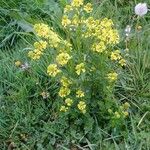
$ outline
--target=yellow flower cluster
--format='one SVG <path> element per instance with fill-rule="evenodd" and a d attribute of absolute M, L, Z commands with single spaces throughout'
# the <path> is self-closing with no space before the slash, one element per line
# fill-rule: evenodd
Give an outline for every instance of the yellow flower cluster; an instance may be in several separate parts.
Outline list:
<path fill-rule="evenodd" d="M 69 88 L 67 87 L 61 87 L 59 93 L 58 93 L 60 97 L 63 97 L 61 98 L 68 96 L 70 93 L 71 92 Z"/>
<path fill-rule="evenodd" d="M 93 9 L 92 6 L 92 4 L 91 3 L 87 3 L 84 7 L 83 4 L 83 0 L 73 0 L 71 3 L 71 5 L 66 5 L 66 7 L 64 9 L 64 16 L 62 18 L 62 22 L 61 22 L 63 27 L 65 28 L 68 27 L 76 27 L 80 24 L 78 23 L 82 23 L 85 21 L 82 19 L 80 19 L 79 14 L 81 12 L 84 10 L 87 13 L 91 13 Z M 73 13 L 76 12 L 76 14 L 72 15 L 69 15 L 69 13 L 72 14 L 73 11 Z"/>
<path fill-rule="evenodd" d="M 48 27 L 48 25 L 42 24 L 37 24 L 34 26 L 35 32 L 36 32 L 38 36 L 46 38 L 48 41 L 49 46 L 55 48 L 59 49 L 60 53 L 56 56 L 56 60 L 57 64 L 52 64 L 50 64 L 47 68 L 47 72 L 50 76 L 55 77 L 61 70 L 59 69 L 57 63 L 58 64 L 62 66 L 66 65 L 71 58 L 71 56 L 64 50 L 60 50 L 60 48 L 62 49 L 71 50 L 71 44 L 67 41 L 64 40 L 59 37 L 59 35 L 54 32 L 52 28 Z M 39 59 L 40 57 L 43 53 L 43 48 L 44 50 L 47 46 L 47 42 L 44 41 L 34 42 L 34 46 L 36 49 L 32 51 L 29 51 L 28 56 L 32 58 L 33 59 Z"/>
<path fill-rule="evenodd" d="M 73 102 L 74 101 L 70 98 L 66 98 L 65 100 L 65 104 L 68 106 L 63 105 L 60 107 L 60 111 L 65 112 L 67 112 L 70 106 L 72 106 Z"/>
<path fill-rule="evenodd" d="M 83 37 L 87 38 L 94 37 L 95 39 L 91 48 L 94 51 L 100 53 L 106 52 L 107 54 L 107 45 L 109 48 L 110 44 L 112 46 L 119 43 L 119 36 L 118 31 L 113 28 L 114 25 L 112 20 L 107 18 L 101 19 L 102 20 L 97 20 L 92 17 L 88 17 L 86 20 L 84 17 L 80 17 L 79 19 L 79 12 L 82 12 L 82 10 L 86 11 L 88 13 L 92 12 L 93 8 L 91 3 L 87 3 L 84 7 L 82 0 L 73 0 L 71 4 L 72 5 L 66 5 L 64 12 L 65 13 L 62 19 L 62 24 L 65 28 L 68 27 L 72 28 L 73 25 L 73 27 L 77 27 L 79 26 L 84 29 L 82 35 Z M 119 59 L 119 53 L 116 51 L 111 53 L 111 60 L 115 60 L 118 59 L 120 65 L 123 66 L 126 64 L 125 60 L 122 58 L 120 57 Z M 81 72 L 85 72 L 84 64 L 82 64 L 76 66 L 76 72 L 79 76 L 81 73 Z M 72 12 L 74 11 L 77 13 L 74 15 L 70 15 L 68 14 Z M 78 10 L 77 12 L 75 11 Z"/>
<path fill-rule="evenodd" d="M 56 48 L 57 48 L 62 41 L 58 35 L 52 30 L 50 30 L 48 38 L 50 46 Z"/>
<path fill-rule="evenodd" d="M 90 17 L 84 21 L 84 23 L 87 28 L 86 32 L 82 35 L 85 37 L 89 37 L 93 36 L 98 40 L 101 42 L 104 42 L 105 46 L 110 45 L 114 45 L 119 43 L 119 35 L 117 30 L 113 29 L 113 23 L 111 19 L 105 18 L 101 20 L 96 20 L 92 17 Z"/>
<path fill-rule="evenodd" d="M 123 106 L 120 106 L 119 111 L 117 111 L 113 112 L 112 109 L 108 109 L 108 111 L 111 115 L 117 119 L 124 117 L 122 118 L 124 118 L 128 117 L 129 113 L 128 114 L 128 110 L 130 106 L 131 105 L 127 102 L 125 103 L 121 105 Z"/>
<path fill-rule="evenodd" d="M 126 60 L 122 58 L 122 59 L 119 60 L 119 64 L 122 66 L 126 66 Z"/>
<path fill-rule="evenodd" d="M 72 50 L 72 44 L 68 41 L 64 40 L 60 41 L 62 42 L 61 48 L 59 48 L 60 53 L 61 52 L 65 52 L 66 51 L 67 52 Z"/>
<path fill-rule="evenodd" d="M 119 112 L 116 112 L 114 113 L 115 117 L 119 119 L 121 116 Z"/>
<path fill-rule="evenodd" d="M 121 109 L 125 109 L 125 110 L 129 109 L 130 105 L 128 102 L 126 102 L 122 105 Z"/>
<path fill-rule="evenodd" d="M 61 53 L 56 56 L 56 62 L 60 65 L 62 66 L 66 65 L 71 58 L 71 57 L 68 53 L 64 52 Z M 47 69 L 47 73 L 51 76 L 54 77 L 60 72 L 62 71 L 59 69 L 58 70 L 57 64 L 50 64 Z"/>
<path fill-rule="evenodd" d="M 83 9 L 88 13 L 91 13 L 93 9 L 92 6 L 92 4 L 91 3 L 87 3 L 84 7 Z"/>
<path fill-rule="evenodd" d="M 101 41 L 102 42 L 97 43 L 92 45 L 92 50 L 97 52 L 102 53 L 106 48 L 105 43 Z"/>
<path fill-rule="evenodd" d="M 120 51 L 119 50 L 115 50 L 115 51 L 111 53 L 111 60 L 119 60 L 121 58 Z"/>
<path fill-rule="evenodd" d="M 40 59 L 41 55 L 43 55 L 43 50 L 46 49 L 47 45 L 50 44 L 48 45 L 54 48 L 57 48 L 60 44 L 62 47 L 61 43 L 66 41 L 61 40 L 59 36 L 47 25 L 42 23 L 39 24 L 35 24 L 34 27 L 34 29 L 37 35 L 42 38 L 46 38 L 47 41 L 48 39 L 48 43 L 45 41 L 40 40 L 40 41 L 34 43 L 34 48 L 36 48 L 32 51 L 29 51 L 28 54 L 29 57 L 34 60 Z"/>
<path fill-rule="evenodd" d="M 67 87 L 69 87 L 69 84 L 70 86 L 72 82 L 67 78 L 64 76 L 63 76 L 60 81 L 62 85 L 62 86 Z"/>
<path fill-rule="evenodd" d="M 118 76 L 119 75 L 115 72 L 111 73 L 108 73 L 107 76 L 110 82 L 116 81 Z"/>
<path fill-rule="evenodd" d="M 43 24 L 36 24 L 34 27 L 35 31 L 39 37 L 46 38 L 48 42 L 42 41 L 41 41 L 34 43 L 34 46 L 36 49 L 32 51 L 29 51 L 28 55 L 33 59 L 39 59 L 40 57 L 43 53 L 43 48 L 44 50 L 47 46 L 47 44 L 49 44 L 49 46 L 53 48 L 58 49 L 60 53 L 56 56 L 56 63 L 58 64 L 50 64 L 47 68 L 47 72 L 51 77 L 55 77 L 57 74 L 61 72 L 61 71 L 58 66 L 59 65 L 63 66 L 66 65 L 71 58 L 71 56 L 65 51 L 70 51 L 72 48 L 72 46 L 68 41 L 61 39 L 59 35 L 54 32 L 52 28 L 49 27 L 49 26 L 42 23 Z"/>
<path fill-rule="evenodd" d="M 61 40 L 57 34 L 51 29 L 53 28 L 51 28 L 47 25 L 42 23 L 40 24 L 36 24 L 34 25 L 34 29 L 37 35 L 40 37 L 48 39 L 49 41 L 50 46 L 56 48 L 61 41 Z"/>
<path fill-rule="evenodd" d="M 15 64 L 16 67 L 20 67 L 22 63 L 20 61 L 16 61 Z"/>
<path fill-rule="evenodd" d="M 114 25 L 111 19 L 106 18 L 99 20 L 92 17 L 85 18 L 89 15 L 84 13 L 91 13 L 93 9 L 91 3 L 87 3 L 86 5 L 83 5 L 83 0 L 72 0 L 71 4 L 66 6 L 64 10 L 64 14 L 61 21 L 62 26 L 67 30 L 64 35 L 68 39 L 66 40 L 62 39 L 57 33 L 55 33 L 53 29 L 47 25 L 42 23 L 34 25 L 34 29 L 39 38 L 44 39 L 44 41 L 40 40 L 39 42 L 34 42 L 34 50 L 28 53 L 29 57 L 35 60 L 40 58 L 46 48 L 51 47 L 51 54 L 54 54 L 51 62 L 47 68 L 47 74 L 52 77 L 57 77 L 58 81 L 61 86 L 58 93 L 59 97 L 64 100 L 64 104 L 61 106 L 60 111 L 66 112 L 73 103 L 72 96 L 79 101 L 76 106 L 82 113 L 86 113 L 86 104 L 83 99 L 79 99 L 85 97 L 84 90 L 76 88 L 83 86 L 81 82 L 89 75 L 89 79 L 93 72 L 89 70 L 93 70 L 97 76 L 97 68 L 95 62 L 95 60 L 91 58 L 96 55 L 99 60 L 104 54 L 104 61 L 105 57 L 108 61 L 117 61 L 121 66 L 125 65 L 125 60 L 121 56 L 119 50 L 111 51 L 111 48 L 119 42 L 119 36 L 118 31 L 114 29 Z M 110 72 L 108 70 L 107 79 L 111 82 L 116 81 L 118 76 L 119 75 L 115 72 L 108 73 Z M 87 40 L 87 45 L 88 46 L 84 47 L 85 44 L 83 40 Z M 119 119 L 119 115 L 116 111 L 116 115 Z M 83 73 L 88 72 L 85 74 Z M 99 55 L 96 54 L 99 53 Z"/>
<path fill-rule="evenodd" d="M 125 58 L 124 60 L 121 55 L 119 50 L 115 50 L 114 52 L 111 52 L 111 57 L 110 55 L 111 60 L 116 60 L 114 61 L 119 60 L 119 63 L 121 66 L 125 66 L 126 64 Z"/>
<path fill-rule="evenodd" d="M 50 29 L 49 26 L 43 23 L 39 23 L 41 24 L 36 24 L 34 25 L 34 29 L 37 35 L 40 37 L 48 38 L 49 36 Z"/>
<path fill-rule="evenodd" d="M 40 40 L 39 42 L 35 42 L 34 44 L 34 48 L 36 48 L 32 51 L 29 51 L 28 54 L 29 57 L 34 60 L 40 59 L 40 58 L 43 53 L 44 49 L 46 49 L 47 45 L 47 42 L 45 41 Z"/>
<path fill-rule="evenodd" d="M 67 112 L 68 108 L 69 107 L 67 107 L 63 105 L 62 107 L 61 105 L 60 111 L 65 112 Z"/>
<path fill-rule="evenodd" d="M 114 113 L 116 118 L 118 118 L 118 119 L 122 117 L 126 118 L 126 116 L 127 118 L 129 114 L 128 109 L 129 108 L 125 109 L 123 107 L 124 106 L 120 106 L 123 108 L 121 108 L 120 112 L 116 112 Z"/>
<path fill-rule="evenodd" d="M 56 64 L 51 64 L 47 67 L 47 71 L 48 75 L 53 76 L 51 77 L 55 77 L 59 72 L 60 74 L 61 70 L 59 70 Z"/>
<path fill-rule="evenodd" d="M 65 101 L 65 102 L 67 106 L 71 106 L 73 104 L 73 100 L 69 98 L 68 97 Z"/>
<path fill-rule="evenodd" d="M 59 96 L 63 98 L 69 95 L 71 91 L 70 91 L 69 87 L 72 83 L 69 79 L 64 76 L 62 76 L 62 78 L 60 80 L 62 87 L 60 89 L 58 95 L 59 93 Z"/>
<path fill-rule="evenodd" d="M 99 35 L 96 34 L 97 37 L 106 43 L 106 45 L 111 44 L 118 44 L 119 42 L 119 35 L 117 30 L 115 29 L 113 29 L 113 23 L 111 19 L 105 18 L 101 20 L 98 26 L 100 28 L 96 28 L 96 33 L 99 33 Z"/>
<path fill-rule="evenodd" d="M 77 106 L 78 106 L 78 108 L 82 113 L 86 113 L 86 105 L 84 101 L 80 101 Z"/>
<path fill-rule="evenodd" d="M 66 65 L 71 58 L 71 56 L 67 53 L 63 52 L 61 53 L 58 55 L 57 55 L 56 59 L 57 63 L 63 66 Z"/>
<path fill-rule="evenodd" d="M 66 27 L 67 25 L 71 24 L 71 22 L 68 17 L 69 16 L 64 15 L 62 19 L 62 26 Z"/>
<path fill-rule="evenodd" d="M 43 53 L 41 50 L 37 49 L 36 49 L 32 51 L 30 51 L 28 52 L 28 56 L 34 60 L 40 59 L 40 58 Z"/>
<path fill-rule="evenodd" d="M 79 63 L 81 64 L 76 65 L 75 70 L 76 68 L 76 72 L 79 76 L 83 71 L 83 74 L 86 70 L 85 71 L 85 67 L 84 63 Z"/>
<path fill-rule="evenodd" d="M 79 7 L 83 5 L 83 0 L 73 0 L 71 4 L 73 7 Z"/>
<path fill-rule="evenodd" d="M 75 27 L 77 27 L 78 26 L 80 22 L 79 17 L 78 15 L 74 15 L 71 21 L 71 25 Z"/>
<path fill-rule="evenodd" d="M 85 95 L 83 91 L 82 90 L 78 90 L 76 93 L 76 97 L 79 98 L 86 96 Z"/>
<path fill-rule="evenodd" d="M 45 50 L 47 46 L 47 42 L 45 41 L 40 40 L 40 41 L 34 43 L 34 45 L 35 49 L 39 49 L 39 50 L 43 51 L 44 48 Z"/>
<path fill-rule="evenodd" d="M 66 5 L 64 9 L 64 13 L 67 13 L 73 10 L 72 6 L 68 5 Z"/>

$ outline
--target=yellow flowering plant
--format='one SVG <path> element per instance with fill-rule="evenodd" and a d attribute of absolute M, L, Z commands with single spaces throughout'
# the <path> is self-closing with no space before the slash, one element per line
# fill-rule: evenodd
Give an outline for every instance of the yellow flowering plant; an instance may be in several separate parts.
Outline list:
<path fill-rule="evenodd" d="M 116 126 L 120 126 L 126 117 L 127 118 L 129 116 L 129 112 L 130 104 L 127 102 L 126 102 L 122 104 L 116 111 L 111 109 L 108 109 L 108 111 L 111 117 L 111 124 L 113 127 Z"/>
<path fill-rule="evenodd" d="M 91 2 L 84 5 L 84 0 L 72 0 L 72 2 L 65 7 L 61 22 L 61 26 L 65 34 L 62 36 L 58 33 L 51 27 L 43 23 L 38 24 L 34 25 L 35 32 L 38 37 L 39 41 L 34 43 L 34 49 L 28 52 L 28 56 L 35 61 L 39 61 L 42 59 L 49 63 L 47 67 L 47 76 L 58 84 L 58 91 L 56 99 L 57 107 L 57 111 L 61 114 L 66 114 L 78 117 L 82 115 L 86 117 L 92 116 L 92 114 L 96 115 L 99 119 L 104 118 L 106 114 L 111 115 L 107 110 L 111 108 L 115 103 L 113 92 L 114 88 L 116 82 L 119 77 L 119 73 L 122 67 L 126 65 L 126 61 L 123 56 L 118 46 L 120 38 L 117 30 L 112 20 L 108 18 L 96 19 L 91 15 L 93 10 Z M 116 112 L 114 115 L 119 116 Z"/>

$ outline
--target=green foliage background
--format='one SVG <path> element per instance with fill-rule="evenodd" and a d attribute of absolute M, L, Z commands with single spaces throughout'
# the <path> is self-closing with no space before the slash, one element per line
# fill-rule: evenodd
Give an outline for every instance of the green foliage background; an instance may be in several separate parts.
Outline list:
<path fill-rule="evenodd" d="M 130 115 L 127 121 L 125 122 L 126 126 L 125 130 L 111 129 L 109 125 L 102 128 L 96 123 L 96 120 L 79 118 L 74 128 L 71 128 L 67 122 L 67 118 L 63 117 L 58 120 L 57 115 L 53 109 L 53 104 L 58 85 L 48 79 L 43 69 L 38 64 L 26 71 L 22 71 L 15 67 L 14 63 L 17 59 L 23 62 L 27 62 L 31 65 L 27 57 L 27 47 L 31 46 L 35 40 L 32 25 L 39 22 L 43 22 L 49 24 L 62 34 L 62 30 L 59 24 L 60 24 L 63 7 L 67 4 L 65 0 L 56 1 L 52 0 L 27 0 L 23 1 L 17 0 L 2 0 L 0 3 L 0 150 L 11 149 L 15 146 L 19 150 L 29 150 L 33 149 L 37 150 L 72 149 L 109 150 L 115 149 L 128 150 L 148 150 L 150 146 L 150 71 L 150 12 L 145 17 L 140 19 L 138 24 L 142 26 L 142 31 L 138 33 L 135 32 L 136 20 L 133 23 L 134 9 L 134 5 L 141 1 L 123 0 L 103 0 L 91 1 L 94 5 L 94 15 L 96 18 L 109 17 L 114 21 L 123 37 L 121 45 L 124 50 L 125 48 L 124 37 L 124 30 L 127 24 L 132 24 L 132 35 L 128 45 L 129 50 L 128 67 L 124 70 L 122 78 L 117 83 L 115 92 L 120 102 L 128 101 L 131 105 Z M 40 95 L 40 93 L 46 89 L 50 94 L 50 98 L 44 101 Z M 83 121 L 86 125 L 84 131 L 80 125 Z M 150 2 L 146 2 L 150 5 Z"/>

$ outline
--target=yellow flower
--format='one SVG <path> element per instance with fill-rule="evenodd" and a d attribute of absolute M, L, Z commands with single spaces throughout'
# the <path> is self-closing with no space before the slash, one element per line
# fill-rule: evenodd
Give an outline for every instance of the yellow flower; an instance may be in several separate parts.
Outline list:
<path fill-rule="evenodd" d="M 85 23 L 89 29 L 94 27 L 92 26 L 95 26 L 95 21 L 93 17 L 89 17 L 86 21 L 85 19 Z"/>
<path fill-rule="evenodd" d="M 115 50 L 115 51 L 111 53 L 111 60 L 117 60 L 121 59 L 120 51 L 119 50 Z"/>
<path fill-rule="evenodd" d="M 119 119 L 121 117 L 119 113 L 117 112 L 115 112 L 115 117 Z"/>
<path fill-rule="evenodd" d="M 119 64 L 122 66 L 126 66 L 126 62 L 125 59 L 121 59 L 120 61 L 119 59 Z"/>
<path fill-rule="evenodd" d="M 117 30 L 110 30 L 109 33 L 109 37 L 108 44 L 118 44 L 119 42 L 119 35 Z"/>
<path fill-rule="evenodd" d="M 73 10 L 71 6 L 70 5 L 66 5 L 64 9 L 64 13 L 68 13 L 69 12 L 72 10 Z"/>
<path fill-rule="evenodd" d="M 110 30 L 113 25 L 113 21 L 112 20 L 107 18 L 103 18 L 100 23 L 100 26 L 107 28 L 110 28 Z"/>
<path fill-rule="evenodd" d="M 59 54 L 56 58 L 57 63 L 63 66 L 64 65 L 66 65 L 71 58 L 71 56 L 67 53 L 63 52 Z"/>
<path fill-rule="evenodd" d="M 63 44 L 65 47 L 66 48 L 71 50 L 72 48 L 72 47 L 71 43 L 67 42 L 69 41 L 63 40 Z"/>
<path fill-rule="evenodd" d="M 59 96 L 63 98 L 64 97 L 68 96 L 70 93 L 70 89 L 67 87 L 61 87 L 59 92 Z"/>
<path fill-rule="evenodd" d="M 92 46 L 92 50 L 97 52 L 102 53 L 106 48 L 105 44 L 103 43 L 105 42 L 100 41 L 102 42 L 97 43 L 99 44 L 95 44 Z"/>
<path fill-rule="evenodd" d="M 49 37 L 49 43 L 51 47 L 57 48 L 59 44 L 61 41 L 60 36 L 59 38 L 59 34 L 58 36 L 54 31 L 50 30 Z"/>
<path fill-rule="evenodd" d="M 34 45 L 35 49 L 39 49 L 40 50 L 46 49 L 47 43 L 48 42 L 44 41 L 40 40 L 39 42 L 35 42 Z"/>
<path fill-rule="evenodd" d="M 42 50 L 36 49 L 32 51 L 37 55 L 42 55 L 44 53 L 41 51 Z"/>
<path fill-rule="evenodd" d="M 142 29 L 142 26 L 136 26 L 136 30 L 139 31 L 143 30 Z"/>
<path fill-rule="evenodd" d="M 84 7 L 84 10 L 88 13 L 92 12 L 93 8 L 92 9 L 92 4 L 91 3 L 87 3 Z"/>
<path fill-rule="evenodd" d="M 80 75 L 82 71 L 84 73 L 86 71 L 85 68 L 84 63 L 79 63 L 81 64 L 76 65 L 75 70 L 76 68 L 76 72 L 79 76 Z"/>
<path fill-rule="evenodd" d="M 66 27 L 67 25 L 71 24 L 71 22 L 67 16 L 65 14 L 62 19 L 62 26 Z"/>
<path fill-rule="evenodd" d="M 49 26 L 43 23 L 39 23 L 41 24 L 36 24 L 34 25 L 34 29 L 38 36 L 48 38 L 50 29 Z"/>
<path fill-rule="evenodd" d="M 102 42 L 104 43 L 93 44 L 93 51 L 102 52 L 105 50 L 107 45 L 114 45 L 119 43 L 119 34 L 117 30 L 113 29 L 113 23 L 111 19 L 105 18 L 101 20 L 96 20 L 92 17 L 90 17 L 86 20 L 84 20 L 84 23 L 86 27 L 86 30 L 84 34 L 82 35 L 86 38 L 89 37 L 93 37 Z"/>
<path fill-rule="evenodd" d="M 79 17 L 76 15 L 74 15 L 73 20 L 72 18 L 71 24 L 75 26 L 78 26 L 80 22 Z"/>
<path fill-rule="evenodd" d="M 62 85 L 62 86 L 67 87 L 72 83 L 70 80 L 63 76 L 60 81 Z"/>
<path fill-rule="evenodd" d="M 71 106 L 73 102 L 73 100 L 69 98 L 68 97 L 65 101 L 65 103 L 68 105 L 66 106 Z"/>
<path fill-rule="evenodd" d="M 71 4 L 73 7 L 79 7 L 83 5 L 83 0 L 73 0 Z"/>
<path fill-rule="evenodd" d="M 39 59 L 43 53 L 41 50 L 36 49 L 33 51 L 34 53 L 33 59 Z"/>
<path fill-rule="evenodd" d="M 94 36 L 95 36 L 99 39 L 105 43 L 105 45 L 109 45 L 107 44 L 112 45 L 117 44 L 119 41 L 119 35 L 117 30 L 113 29 L 113 23 L 111 19 L 105 18 L 100 21 L 96 20 L 95 23 L 94 21 L 95 27 L 93 25 L 93 30 L 91 30 L 95 32 Z"/>
<path fill-rule="evenodd" d="M 51 77 L 55 77 L 58 73 L 62 72 L 57 68 L 57 65 L 55 64 L 51 64 L 47 67 L 47 71 L 48 75 L 53 76 Z"/>
<path fill-rule="evenodd" d="M 37 49 L 36 49 L 32 51 L 30 51 L 29 50 L 28 55 L 31 59 L 35 60 L 40 59 L 41 55 L 43 55 L 43 52 L 41 50 Z"/>
<path fill-rule="evenodd" d="M 123 112 L 124 117 L 126 117 L 130 114 L 126 111 Z"/>
<path fill-rule="evenodd" d="M 79 110 L 83 113 L 87 112 L 86 111 L 86 105 L 84 101 L 80 101 L 77 106 Z"/>
<path fill-rule="evenodd" d="M 107 75 L 109 80 L 112 81 L 116 81 L 118 76 L 118 74 L 114 72 L 112 73 L 108 73 Z"/>
<path fill-rule="evenodd" d="M 68 110 L 68 107 L 64 106 L 61 106 L 60 111 L 65 112 Z"/>
<path fill-rule="evenodd" d="M 22 63 L 20 61 L 16 61 L 15 64 L 17 67 L 20 67 Z"/>
<path fill-rule="evenodd" d="M 34 56 L 34 52 L 33 51 L 29 51 L 28 53 L 28 57 L 32 58 Z"/>
<path fill-rule="evenodd" d="M 124 109 L 128 109 L 130 106 L 131 105 L 127 102 L 126 101 L 123 105 Z"/>
<path fill-rule="evenodd" d="M 84 97 L 85 96 L 83 91 L 82 90 L 78 90 L 76 93 L 76 97 L 80 98 L 78 97 Z"/>

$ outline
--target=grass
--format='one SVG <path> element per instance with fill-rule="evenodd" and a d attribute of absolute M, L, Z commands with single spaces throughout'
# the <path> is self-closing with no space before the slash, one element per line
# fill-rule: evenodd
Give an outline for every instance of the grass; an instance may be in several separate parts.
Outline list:
<path fill-rule="evenodd" d="M 1 28 L 0 33 L 0 45 L 1 49 L 0 52 L 0 149 L 5 150 L 7 149 L 12 150 L 15 146 L 17 150 L 49 150 L 54 149 L 63 150 L 75 150 L 79 149 L 100 150 L 150 150 L 150 66 L 149 61 L 150 63 L 150 36 L 149 38 L 150 30 L 150 13 L 149 13 L 139 21 L 143 29 L 139 32 L 135 32 L 136 21 L 132 19 L 134 15 L 133 8 L 138 1 L 130 1 L 128 2 L 124 0 L 113 1 L 107 0 L 97 1 L 95 7 L 93 15 L 98 18 L 105 16 L 112 18 L 116 23 L 119 30 L 123 37 L 120 46 L 125 50 L 125 42 L 124 29 L 128 23 L 132 25 L 131 39 L 129 41 L 128 45 L 129 51 L 127 68 L 123 70 L 123 75 L 116 87 L 116 95 L 120 102 L 127 101 L 131 104 L 130 115 L 126 123 L 126 129 L 122 132 L 118 132 L 117 128 L 114 128 L 111 132 L 107 127 L 101 128 L 96 122 L 97 117 L 94 119 L 95 125 L 94 127 L 87 127 L 86 133 L 79 132 L 79 128 L 71 129 L 65 121 L 63 117 L 59 120 L 57 120 L 57 115 L 55 112 L 53 103 L 56 91 L 57 91 L 57 85 L 52 81 L 47 80 L 47 76 L 44 70 L 37 65 L 33 64 L 27 57 L 27 51 L 26 47 L 31 46 L 34 40 L 34 35 L 32 32 L 32 26 L 31 25 L 37 22 L 46 22 L 52 25 L 59 31 L 61 31 L 59 25 L 62 8 L 66 2 L 62 0 L 57 3 L 53 1 L 40 0 L 33 3 L 29 1 L 22 3 L 16 0 L 7 1 L 3 0 L 0 3 L 1 18 L 0 23 Z M 26 70 L 19 69 L 13 64 L 17 60 L 29 63 L 30 68 Z M 51 94 L 49 100 L 44 100 L 40 94 L 43 91 L 47 91 Z M 91 122 L 94 120 L 87 120 L 87 122 Z M 58 16 L 56 20 L 54 16 Z M 81 120 L 78 121 L 79 125 Z"/>

